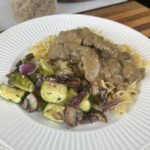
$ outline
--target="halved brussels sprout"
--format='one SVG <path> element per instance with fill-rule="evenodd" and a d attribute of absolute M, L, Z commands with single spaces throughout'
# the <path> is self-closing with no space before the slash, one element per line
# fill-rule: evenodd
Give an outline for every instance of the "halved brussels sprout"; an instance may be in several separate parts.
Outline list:
<path fill-rule="evenodd" d="M 13 101 L 11 102 L 17 103 L 21 102 L 21 101 L 25 94 L 25 91 L 20 90 L 16 89 L 4 84 L 0 84 L 0 96 L 5 99 L 8 100 Z"/>
<path fill-rule="evenodd" d="M 53 75 L 54 74 L 54 70 L 53 69 L 44 59 L 40 59 L 40 72 L 45 75 Z"/>
<path fill-rule="evenodd" d="M 65 85 L 56 83 L 52 83 L 47 81 L 44 81 L 42 84 L 40 92 L 41 93 L 41 97 L 47 102 L 54 103 L 60 103 L 66 100 L 67 94 L 67 87 Z"/>
<path fill-rule="evenodd" d="M 79 107 L 82 111 L 87 112 L 90 110 L 91 106 L 91 104 L 89 100 L 88 101 L 89 95 L 90 94 L 87 94 L 80 103 L 79 106 Z"/>
<path fill-rule="evenodd" d="M 71 88 L 69 89 L 68 89 L 66 101 L 68 101 L 72 99 L 73 98 L 79 94 L 73 89 Z"/>
<path fill-rule="evenodd" d="M 64 122 L 64 111 L 65 107 L 60 105 L 54 104 L 47 104 L 43 112 L 43 115 L 48 118 L 54 121 L 59 122 Z"/>

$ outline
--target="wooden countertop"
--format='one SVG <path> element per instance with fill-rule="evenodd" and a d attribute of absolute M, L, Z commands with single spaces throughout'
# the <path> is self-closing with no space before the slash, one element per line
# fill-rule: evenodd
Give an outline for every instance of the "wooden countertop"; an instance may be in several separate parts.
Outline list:
<path fill-rule="evenodd" d="M 127 2 L 115 5 L 102 8 L 92 10 L 84 12 L 79 13 L 82 14 L 96 16 L 111 19 L 126 25 L 144 34 L 145 36 L 150 37 L 150 9 L 146 7 L 135 1 L 131 1 Z"/>

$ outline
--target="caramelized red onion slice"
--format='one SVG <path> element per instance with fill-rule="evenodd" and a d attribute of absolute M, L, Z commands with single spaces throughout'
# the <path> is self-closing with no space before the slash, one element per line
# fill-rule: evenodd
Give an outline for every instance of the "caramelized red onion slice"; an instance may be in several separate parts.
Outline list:
<path fill-rule="evenodd" d="M 108 110 L 122 102 L 124 100 L 118 99 L 115 100 L 110 102 L 109 102 L 104 105 L 102 109 L 102 112 L 104 112 Z"/>
<path fill-rule="evenodd" d="M 23 64 L 19 66 L 19 72 L 24 75 L 29 75 L 35 72 L 38 68 L 38 64 L 36 63 L 32 63 L 28 62 L 30 63 Z"/>
<path fill-rule="evenodd" d="M 83 91 L 79 93 L 80 94 L 75 97 L 70 101 L 69 102 L 69 106 L 75 107 L 75 106 L 79 105 L 79 104 L 84 97 L 86 96 L 86 92 L 84 91 Z"/>

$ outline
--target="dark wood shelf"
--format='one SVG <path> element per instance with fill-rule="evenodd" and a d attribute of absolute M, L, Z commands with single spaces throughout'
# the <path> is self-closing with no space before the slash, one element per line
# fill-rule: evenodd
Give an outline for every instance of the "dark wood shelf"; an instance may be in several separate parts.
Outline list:
<path fill-rule="evenodd" d="M 115 5 L 102 8 L 92 10 L 80 13 L 81 14 L 96 16 L 101 17 L 107 18 L 124 24 L 140 32 L 145 35 L 145 36 L 150 37 L 150 9 L 135 1 L 130 1 L 128 2 L 127 2 Z"/>

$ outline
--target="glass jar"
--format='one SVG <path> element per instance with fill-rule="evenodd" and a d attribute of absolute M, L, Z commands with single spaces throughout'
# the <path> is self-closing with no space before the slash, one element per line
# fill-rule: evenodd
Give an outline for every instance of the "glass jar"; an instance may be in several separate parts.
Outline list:
<path fill-rule="evenodd" d="M 11 0 L 11 4 L 13 9 L 15 19 L 19 22 L 20 22 L 31 19 L 37 17 L 39 17 L 47 15 L 54 14 L 56 11 L 56 6 L 57 0 Z"/>

